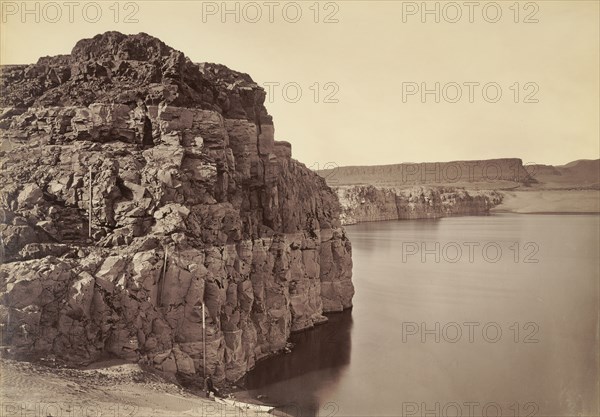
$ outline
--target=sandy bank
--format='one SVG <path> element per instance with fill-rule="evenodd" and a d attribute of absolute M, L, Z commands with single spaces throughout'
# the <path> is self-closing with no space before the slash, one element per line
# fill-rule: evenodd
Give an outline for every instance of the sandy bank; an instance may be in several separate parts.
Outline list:
<path fill-rule="evenodd" d="M 143 369 L 137 364 L 110 362 L 95 365 L 93 369 L 84 370 L 49 367 L 31 363 L 0 359 L 0 416 L 33 416 L 37 417 L 58 416 L 77 417 L 81 416 L 158 417 L 189 416 L 270 416 L 274 414 L 258 413 L 218 404 L 211 400 L 200 397 L 163 377 L 158 373 Z"/>
<path fill-rule="evenodd" d="M 519 213 L 600 213 L 600 190 L 533 190 L 531 191 L 503 191 L 504 198 L 501 204 L 495 207 L 492 211 L 505 211 Z"/>

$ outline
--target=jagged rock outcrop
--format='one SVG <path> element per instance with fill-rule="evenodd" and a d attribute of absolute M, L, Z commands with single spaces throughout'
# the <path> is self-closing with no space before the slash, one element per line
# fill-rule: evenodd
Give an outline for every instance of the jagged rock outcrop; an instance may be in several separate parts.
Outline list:
<path fill-rule="evenodd" d="M 0 196 L 2 252 L 0 271 L 0 319 L 3 341 L 12 356 L 26 358 L 52 354 L 72 363 L 89 362 L 108 353 L 125 359 L 146 361 L 165 371 L 193 374 L 203 369 L 202 302 L 207 306 L 207 370 L 217 380 L 237 380 L 254 365 L 255 361 L 284 347 L 290 332 L 308 328 L 327 319 L 322 314 L 351 307 L 353 292 L 351 277 L 351 245 L 340 225 L 338 199 L 322 178 L 291 157 L 291 144 L 274 140 L 274 125 L 263 104 L 266 94 L 249 76 L 216 64 L 196 64 L 155 38 L 145 34 L 127 36 L 113 31 L 77 43 L 71 55 L 41 58 L 36 65 L 3 67 L 0 124 L 2 139 L 2 192 Z M 92 237 L 87 237 L 91 189 Z"/>
<path fill-rule="evenodd" d="M 370 185 L 365 186 L 351 186 L 336 188 L 342 207 L 341 218 L 342 224 L 351 224 L 369 221 L 408 219 L 433 218 L 455 215 L 467 215 L 488 213 L 490 209 L 502 202 L 502 195 L 495 191 L 468 191 L 461 189 L 449 188 L 417 187 L 406 189 L 380 188 Z"/>

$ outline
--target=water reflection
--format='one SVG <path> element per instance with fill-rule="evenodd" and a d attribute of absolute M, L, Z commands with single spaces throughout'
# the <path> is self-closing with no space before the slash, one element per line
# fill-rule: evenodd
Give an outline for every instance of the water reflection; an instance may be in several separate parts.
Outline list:
<path fill-rule="evenodd" d="M 600 266 L 598 262 L 600 217 L 595 215 L 524 215 L 498 214 L 484 217 L 454 217 L 437 220 L 384 222 L 359 224 L 346 229 L 353 246 L 353 279 L 356 289 L 353 312 L 332 316 L 328 325 L 294 336 L 298 346 L 292 354 L 262 362 L 248 377 L 248 387 L 268 396 L 267 402 L 301 405 L 301 410 L 290 407 L 287 411 L 294 416 L 382 416 L 425 415 L 427 410 L 441 408 L 432 415 L 457 415 L 456 410 L 444 410 L 445 406 L 460 404 L 463 416 L 519 415 L 556 416 L 598 415 L 598 323 Z M 437 246 L 458 245 L 463 248 L 462 256 L 451 262 L 446 259 L 452 256 L 442 250 L 422 256 L 425 251 L 406 257 L 406 243 L 425 244 L 429 252 Z M 442 331 L 427 332 L 457 322 L 462 330 L 462 338 L 449 342 Z M 490 322 L 502 331 L 502 337 L 492 342 L 482 337 L 482 330 Z M 488 242 L 501 248 L 501 256 L 491 262 L 482 249 Z M 408 322 L 420 326 L 420 334 L 404 337 L 403 328 Z M 472 343 L 465 323 L 477 323 L 477 336 Z M 471 260 L 464 242 L 477 242 Z M 465 404 L 479 404 L 472 414 Z M 337 408 L 326 408 L 329 401 L 335 403 Z M 535 343 L 524 340 L 534 335 Z M 403 412 L 411 406 L 414 414 Z"/>
<path fill-rule="evenodd" d="M 254 396 L 259 393 L 268 395 L 267 402 L 277 401 L 279 409 L 295 417 L 306 416 L 313 416 L 323 412 L 325 407 L 320 398 L 326 397 L 326 391 L 337 384 L 350 362 L 351 352 L 351 334 L 353 325 L 352 312 L 348 311 L 328 315 L 329 321 L 325 324 L 311 330 L 291 335 L 291 340 L 295 345 L 292 354 L 278 356 L 259 362 L 254 370 L 248 374 L 242 382 L 246 389 Z"/>

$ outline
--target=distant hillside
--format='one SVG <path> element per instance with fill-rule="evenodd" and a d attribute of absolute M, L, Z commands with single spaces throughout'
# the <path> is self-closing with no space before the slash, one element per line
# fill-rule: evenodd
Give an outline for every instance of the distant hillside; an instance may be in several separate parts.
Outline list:
<path fill-rule="evenodd" d="M 600 189 L 600 160 L 577 160 L 561 166 L 539 165 L 533 165 L 528 169 L 533 176 L 543 188 L 583 188 Z"/>
<path fill-rule="evenodd" d="M 596 166 L 596 167 L 600 166 L 600 160 L 579 159 L 581 160 L 576 160 L 568 163 L 564 165 L 557 167 L 565 168 L 569 168 L 577 166 L 585 165 L 592 166 Z"/>
<path fill-rule="evenodd" d="M 461 187 L 474 190 L 489 189 L 600 189 L 600 160 L 578 160 L 562 166 L 556 166 L 536 164 L 525 166 L 520 158 L 504 158 L 485 160 L 417 163 L 405 163 L 389 165 L 361 166 L 346 166 L 317 171 L 318 174 L 325 178 L 328 184 L 333 187 L 356 185 L 373 185 L 377 187 L 396 188 L 400 189 L 426 185 L 431 186 L 444 186 Z"/>
<path fill-rule="evenodd" d="M 529 185 L 536 182 L 535 178 L 531 176 L 521 159 L 515 158 L 467 161 L 412 163 L 405 163 L 390 165 L 368 166 L 347 166 L 317 171 L 319 175 L 323 176 L 330 186 L 361 185 L 372 185 L 380 187 L 409 188 L 418 185 L 444 186 L 463 187 L 473 189 L 506 188 L 513 188 L 523 185 Z"/>

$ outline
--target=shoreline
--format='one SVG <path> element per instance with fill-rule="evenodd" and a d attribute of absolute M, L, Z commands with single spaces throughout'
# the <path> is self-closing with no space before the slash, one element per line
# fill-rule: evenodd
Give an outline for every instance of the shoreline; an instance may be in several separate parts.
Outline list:
<path fill-rule="evenodd" d="M 503 198 L 502 202 L 490 211 L 495 212 L 504 211 L 522 214 L 562 213 L 566 214 L 585 213 L 600 213 L 600 190 L 595 190 L 530 190 L 524 191 L 518 190 L 507 192 L 503 192 Z"/>
<path fill-rule="evenodd" d="M 175 415 L 242 415 L 250 417 L 270 415 L 285 417 L 290 415 L 276 410 L 270 414 L 218 403 L 204 396 L 204 392 L 188 388 L 175 379 L 156 371 L 152 371 L 138 364 L 116 360 L 98 362 L 85 369 L 46 365 L 41 363 L 0 358 L 0 401 L 7 416 L 14 411 L 17 416 L 24 408 L 36 415 L 101 415 L 109 414 L 150 416 L 157 417 L 171 417 Z M 241 390 L 232 392 L 236 400 L 252 404 L 272 406 L 245 395 Z M 31 387 L 35 389 L 34 396 L 30 391 Z"/>
<path fill-rule="evenodd" d="M 344 228 L 357 225 L 369 223 L 395 222 L 414 221 L 437 221 L 445 218 L 466 217 L 482 217 L 493 216 L 497 214 L 535 215 L 600 215 L 599 211 L 581 212 L 576 211 L 570 212 L 557 211 L 521 212 L 504 209 L 497 210 L 493 209 L 488 212 L 475 214 L 457 214 L 434 217 L 425 217 L 408 219 L 404 218 L 396 219 L 374 220 L 360 221 L 354 223 L 344 224 Z M 302 330 L 298 332 L 305 331 Z"/>
<path fill-rule="evenodd" d="M 507 214 L 530 215 L 600 215 L 600 212 L 596 211 L 542 211 L 534 212 L 536 211 L 526 212 L 521 212 L 517 211 L 507 210 L 499 209 L 501 210 L 494 210 L 490 211 L 489 215 L 498 214 Z"/>
<path fill-rule="evenodd" d="M 360 220 L 347 223 L 343 222 L 344 227 L 365 223 L 388 221 L 421 220 L 438 220 L 443 218 L 471 216 L 488 216 L 503 213 L 523 214 L 572 215 L 600 215 L 600 190 L 594 189 L 583 190 L 579 189 L 561 190 L 533 189 L 535 190 L 523 190 L 499 191 L 502 195 L 502 202 L 486 211 L 466 213 L 455 213 L 436 215 L 430 215 L 416 216 L 412 218 L 399 218 L 364 220 Z"/>

